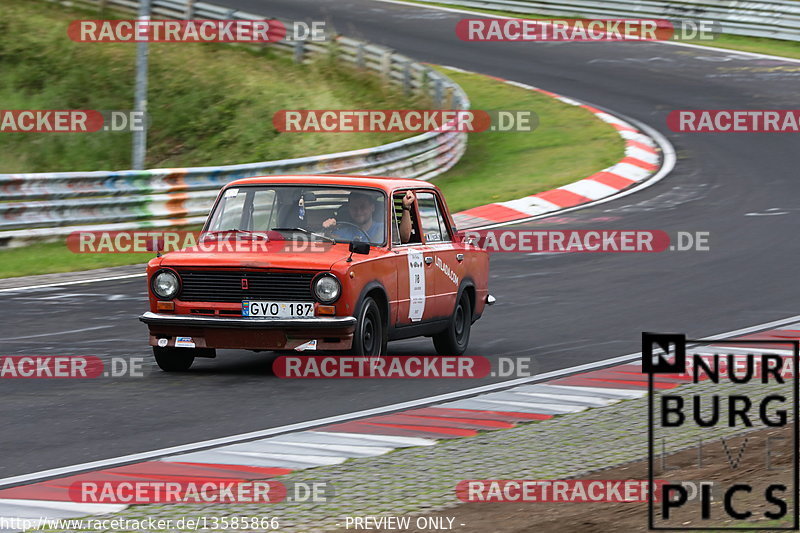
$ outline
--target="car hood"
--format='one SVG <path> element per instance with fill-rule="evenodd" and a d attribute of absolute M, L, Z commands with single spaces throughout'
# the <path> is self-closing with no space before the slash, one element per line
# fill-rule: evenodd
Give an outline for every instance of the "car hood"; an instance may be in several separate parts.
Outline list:
<path fill-rule="evenodd" d="M 293 250 L 291 241 L 262 242 L 258 244 L 258 250 L 229 251 L 222 245 L 220 250 L 209 250 L 196 246 L 162 255 L 160 267 L 182 267 L 187 266 L 198 267 L 241 268 L 270 268 L 312 270 L 328 270 L 336 263 L 349 257 L 349 246 L 346 242 L 337 244 L 314 242 L 312 248 L 312 243 L 293 243 L 297 246 Z M 236 246 L 236 242 L 232 242 L 230 246 Z"/>

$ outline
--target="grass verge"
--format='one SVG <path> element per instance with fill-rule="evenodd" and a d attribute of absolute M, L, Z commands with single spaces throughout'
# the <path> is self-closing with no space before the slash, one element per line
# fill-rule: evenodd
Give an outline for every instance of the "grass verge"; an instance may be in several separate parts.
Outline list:
<path fill-rule="evenodd" d="M 384 83 L 376 74 L 334 65 L 331 60 L 322 59 L 311 65 L 295 65 L 287 54 L 276 53 L 269 47 L 259 49 L 221 44 L 151 43 L 150 48 L 149 93 L 150 126 L 146 168 L 217 165 L 252 162 L 297 157 L 375 146 L 410 136 L 396 133 L 277 133 L 271 122 L 275 111 L 300 107 L 312 109 L 413 108 L 425 104 Z M 0 101 L 5 109 L 66 109 L 131 110 L 133 103 L 136 46 L 129 43 L 75 43 L 68 38 L 66 29 L 72 19 L 100 18 L 97 12 L 66 8 L 47 2 L 24 0 L 4 0 L 0 28 Z M 130 169 L 131 133 L 98 132 L 94 133 L 2 133 L 0 148 L 0 173 Z"/>

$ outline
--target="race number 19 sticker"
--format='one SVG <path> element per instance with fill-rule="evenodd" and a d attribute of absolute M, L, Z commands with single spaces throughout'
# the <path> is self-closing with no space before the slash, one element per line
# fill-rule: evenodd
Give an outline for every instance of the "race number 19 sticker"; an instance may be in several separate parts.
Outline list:
<path fill-rule="evenodd" d="M 421 252 L 417 251 L 410 251 L 408 255 L 410 294 L 409 318 L 413 321 L 420 321 L 423 315 L 425 304 L 425 273 L 423 265 L 423 256 Z"/>

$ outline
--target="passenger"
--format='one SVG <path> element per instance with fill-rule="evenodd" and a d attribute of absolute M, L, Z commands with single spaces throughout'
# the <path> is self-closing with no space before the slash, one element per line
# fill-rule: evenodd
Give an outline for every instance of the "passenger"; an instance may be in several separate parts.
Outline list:
<path fill-rule="evenodd" d="M 362 192 L 351 192 L 347 203 L 343 205 L 338 215 L 339 219 L 329 218 L 322 223 L 323 228 L 336 238 L 348 241 L 362 240 L 365 235 L 369 242 L 375 244 L 383 242 L 384 228 L 384 216 L 375 216 L 376 203 L 372 195 Z M 410 241 L 412 224 L 410 213 L 415 197 L 412 191 L 407 191 L 403 199 L 403 211 L 399 229 L 401 242 L 406 243 Z"/>

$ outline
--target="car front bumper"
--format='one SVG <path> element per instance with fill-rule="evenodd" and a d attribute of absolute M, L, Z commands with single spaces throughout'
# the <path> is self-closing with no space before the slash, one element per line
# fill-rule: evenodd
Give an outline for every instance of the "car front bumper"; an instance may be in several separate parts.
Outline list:
<path fill-rule="evenodd" d="M 316 339 L 316 350 L 341 350 L 351 348 L 356 322 L 355 317 L 322 317 L 275 319 L 256 319 L 233 317 L 194 316 L 162 314 L 146 312 L 138 319 L 148 325 L 150 332 L 150 345 L 155 346 L 175 346 L 176 337 L 189 337 L 196 348 L 209 348 L 263 350 L 292 350 Z"/>

